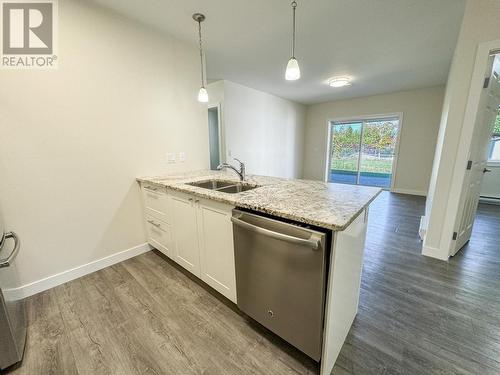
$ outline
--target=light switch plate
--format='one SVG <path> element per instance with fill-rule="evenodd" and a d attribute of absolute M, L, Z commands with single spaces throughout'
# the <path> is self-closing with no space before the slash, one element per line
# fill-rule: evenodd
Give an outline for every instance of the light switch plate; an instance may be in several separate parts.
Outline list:
<path fill-rule="evenodd" d="M 179 162 L 185 162 L 186 158 L 186 153 L 184 152 L 179 152 L 179 159 L 178 157 Z"/>

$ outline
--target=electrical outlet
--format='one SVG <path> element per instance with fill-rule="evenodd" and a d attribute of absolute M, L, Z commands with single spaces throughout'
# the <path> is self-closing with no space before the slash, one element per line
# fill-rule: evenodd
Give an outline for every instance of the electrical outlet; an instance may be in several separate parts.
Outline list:
<path fill-rule="evenodd" d="M 175 153 L 167 153 L 167 163 L 175 163 L 176 161 L 176 157 Z"/>
<path fill-rule="evenodd" d="M 186 158 L 186 153 L 184 152 L 179 152 L 179 156 L 178 158 L 179 162 L 185 162 Z"/>

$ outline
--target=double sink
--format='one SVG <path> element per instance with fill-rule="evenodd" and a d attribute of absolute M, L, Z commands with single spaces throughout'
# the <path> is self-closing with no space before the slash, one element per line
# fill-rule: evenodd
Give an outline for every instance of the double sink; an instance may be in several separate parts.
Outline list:
<path fill-rule="evenodd" d="M 197 182 L 189 183 L 187 185 L 198 187 L 215 191 L 227 193 L 231 194 L 238 193 L 254 189 L 260 187 L 260 186 L 242 182 L 226 181 L 212 179 L 214 180 L 209 180 Z"/>

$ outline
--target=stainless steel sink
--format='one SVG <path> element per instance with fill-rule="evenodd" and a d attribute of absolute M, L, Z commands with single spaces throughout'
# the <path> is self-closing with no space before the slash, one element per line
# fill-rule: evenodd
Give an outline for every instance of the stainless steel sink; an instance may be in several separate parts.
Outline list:
<path fill-rule="evenodd" d="M 238 183 L 238 184 L 219 189 L 217 191 L 233 194 L 255 189 L 255 188 L 259 187 L 253 185 Z"/>
<path fill-rule="evenodd" d="M 218 180 L 208 180 L 206 181 L 202 181 L 198 182 L 188 183 L 188 185 L 216 191 L 232 194 L 238 193 L 254 189 L 261 186 L 241 182 L 237 182 Z"/>
<path fill-rule="evenodd" d="M 232 186 L 236 184 L 237 183 L 232 181 L 214 180 L 205 180 L 207 181 L 202 181 L 198 182 L 188 183 L 188 185 L 199 187 L 212 190 L 216 190 L 227 187 Z"/>

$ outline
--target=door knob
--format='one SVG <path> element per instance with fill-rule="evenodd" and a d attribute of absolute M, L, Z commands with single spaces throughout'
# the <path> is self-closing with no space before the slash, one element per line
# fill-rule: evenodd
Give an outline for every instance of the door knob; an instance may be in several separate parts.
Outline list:
<path fill-rule="evenodd" d="M 483 171 L 483 173 L 487 173 L 492 171 L 491 170 L 486 168 L 484 168 Z"/>

